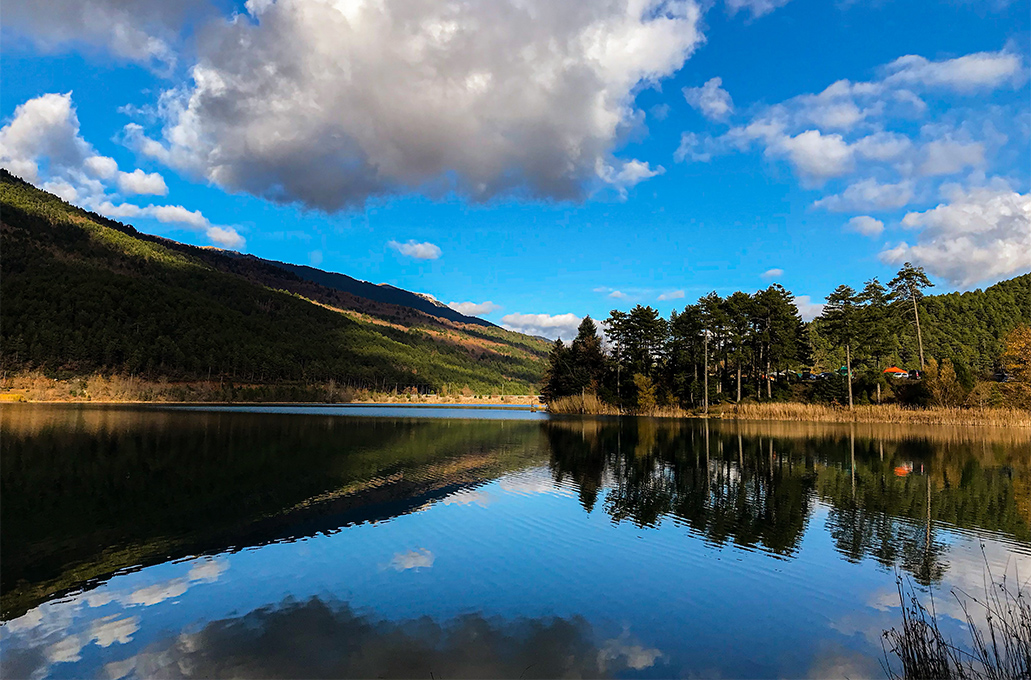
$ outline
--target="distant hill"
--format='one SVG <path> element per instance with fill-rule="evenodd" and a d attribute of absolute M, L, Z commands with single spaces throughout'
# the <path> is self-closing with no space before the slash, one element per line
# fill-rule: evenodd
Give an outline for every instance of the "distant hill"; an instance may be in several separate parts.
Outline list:
<path fill-rule="evenodd" d="M 422 295 L 386 284 L 375 284 L 338 273 L 328 272 L 308 266 L 263 260 L 271 265 L 295 274 L 298 278 L 318 284 L 324 287 L 371 301 L 414 309 L 436 317 L 462 323 L 497 327 L 488 321 L 462 314 L 439 302 Z M 254 257 L 248 255 L 242 257 Z"/>
<path fill-rule="evenodd" d="M 549 343 L 459 313 L 418 294 L 389 286 L 379 286 L 341 275 L 208 248 L 201 248 L 138 232 L 135 228 L 77 208 L 0 170 L 0 338 L 4 371 L 42 369 L 67 375 L 103 371 L 182 380 L 206 379 L 213 376 L 257 383 L 331 380 L 356 386 L 436 390 L 445 385 L 487 391 L 501 388 L 527 390 L 541 381 Z"/>

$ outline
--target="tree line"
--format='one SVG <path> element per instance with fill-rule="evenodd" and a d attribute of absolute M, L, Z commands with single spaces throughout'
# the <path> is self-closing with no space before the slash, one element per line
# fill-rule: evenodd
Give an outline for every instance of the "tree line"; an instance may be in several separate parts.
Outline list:
<path fill-rule="evenodd" d="M 559 339 L 553 344 L 542 394 L 549 402 L 566 396 L 591 394 L 624 412 L 652 412 L 657 406 L 707 410 L 710 405 L 724 402 L 793 400 L 848 404 L 889 400 L 916 405 L 933 401 L 938 384 L 947 379 L 964 398 L 975 391 L 975 382 L 1028 358 L 1014 347 L 1017 325 L 1031 321 L 1031 305 L 1012 299 L 1031 295 L 1031 274 L 971 293 L 928 296 L 924 292 L 933 285 L 922 268 L 907 262 L 887 284 L 872 277 L 860 291 L 843 284 L 828 295 L 822 313 L 810 323 L 802 320 L 793 294 L 778 283 L 752 294 L 738 291 L 723 297 L 713 291 L 665 319 L 651 306 L 638 305 L 629 311 L 612 310 L 602 324 L 604 334 L 594 320 L 586 316 L 569 345 Z M 883 369 L 896 365 L 925 380 L 897 380 L 884 377 Z M 974 347 L 955 340 L 962 335 L 974 338 Z"/>

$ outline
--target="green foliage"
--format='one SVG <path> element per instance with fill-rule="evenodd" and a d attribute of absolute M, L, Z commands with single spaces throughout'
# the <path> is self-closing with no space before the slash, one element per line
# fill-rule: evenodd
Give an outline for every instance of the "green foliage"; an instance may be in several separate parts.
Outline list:
<path fill-rule="evenodd" d="M 606 322 L 610 351 L 598 361 L 599 346 L 592 344 L 590 364 L 604 370 L 578 376 L 576 348 L 556 347 L 551 356 L 552 375 L 548 395 L 561 398 L 591 389 L 603 400 L 630 412 L 639 408 L 639 375 L 651 380 L 657 405 L 699 408 L 703 402 L 707 351 L 710 404 L 740 400 L 750 399 L 848 404 L 848 382 L 836 373 L 851 360 L 853 402 L 860 404 L 891 402 L 920 407 L 934 403 L 995 405 L 1031 403 L 1031 387 L 1011 382 L 999 390 L 976 386 L 998 366 L 1011 366 L 1018 374 L 1031 364 L 1031 330 L 1013 335 L 1012 351 L 1003 356 L 1003 338 L 1019 324 L 1031 321 L 1031 274 L 973 292 L 924 297 L 926 277 L 920 269 L 909 266 L 892 280 L 892 293 L 874 277 L 858 292 L 843 284 L 830 295 L 823 315 L 805 325 L 801 320 L 792 294 L 777 284 L 751 295 L 739 291 L 723 299 L 713 292 L 664 321 L 653 308 L 638 306 L 629 312 L 613 310 Z M 937 365 L 948 365 L 948 386 L 936 393 L 924 382 L 887 379 L 881 371 L 889 365 L 918 369 L 919 357 L 912 304 L 917 301 L 926 355 Z M 833 376 L 812 382 L 797 382 L 802 372 L 832 372 Z"/>
<path fill-rule="evenodd" d="M 493 328 L 458 327 L 447 337 L 430 334 L 424 329 L 356 320 L 295 293 L 274 289 L 232 272 L 232 259 L 213 250 L 191 248 L 139 234 L 134 229 L 73 207 L 5 172 L 0 175 L 0 202 L 3 210 L 0 338 L 3 344 L 3 367 L 7 370 L 43 370 L 80 374 L 102 371 L 186 380 L 214 378 L 253 383 L 332 380 L 357 388 L 389 389 L 410 387 L 432 392 L 448 382 L 490 392 L 505 384 L 509 390 L 530 391 L 544 376 L 544 345 L 539 340 Z"/>

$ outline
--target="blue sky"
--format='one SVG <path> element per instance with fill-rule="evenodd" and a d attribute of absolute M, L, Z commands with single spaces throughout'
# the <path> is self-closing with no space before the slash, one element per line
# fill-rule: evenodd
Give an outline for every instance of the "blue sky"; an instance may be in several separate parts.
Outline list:
<path fill-rule="evenodd" d="M 76 202 L 157 234 L 200 245 L 218 245 L 420 291 L 516 329 L 566 338 L 583 314 L 604 318 L 611 309 L 651 303 L 665 314 L 711 291 L 756 290 L 777 281 L 796 294 L 806 315 L 840 282 L 858 287 L 873 275 L 886 281 L 905 259 L 925 266 L 940 290 L 972 289 L 1031 270 L 1031 107 L 1029 91 L 1031 16 L 1028 2 L 829 2 L 774 0 L 587 2 L 560 8 L 544 1 L 437 3 L 300 0 L 166 4 L 143 0 L 129 13 L 116 0 L 15 2 L 4 8 L 0 164 Z"/>

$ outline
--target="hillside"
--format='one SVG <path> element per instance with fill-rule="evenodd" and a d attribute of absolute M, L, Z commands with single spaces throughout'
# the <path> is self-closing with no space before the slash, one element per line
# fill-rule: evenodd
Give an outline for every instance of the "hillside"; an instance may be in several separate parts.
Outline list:
<path fill-rule="evenodd" d="M 988 372 L 995 366 L 1002 351 L 1004 338 L 1018 323 L 1031 324 L 1031 272 L 986 288 L 962 293 L 957 292 L 928 296 L 921 301 L 921 329 L 924 335 L 925 349 L 931 356 L 962 362 L 977 372 Z M 905 346 L 915 358 L 915 334 L 910 333 L 905 336 Z"/>
<path fill-rule="evenodd" d="M 75 207 L 3 171 L 0 175 L 0 274 L 0 341 L 3 347 L 2 369 L 8 373 L 40 369 L 67 377 L 99 371 L 184 381 L 214 379 L 253 383 L 332 381 L 357 387 L 435 391 L 446 385 L 480 391 L 528 391 L 542 379 L 548 343 L 438 308 L 427 311 L 389 302 L 418 300 L 433 305 L 427 298 L 391 287 L 382 287 L 304 267 L 304 278 L 276 263 L 144 235 L 132 228 Z M 365 287 L 344 288 L 347 281 L 388 290 L 391 296 L 373 300 L 354 295 Z"/>

